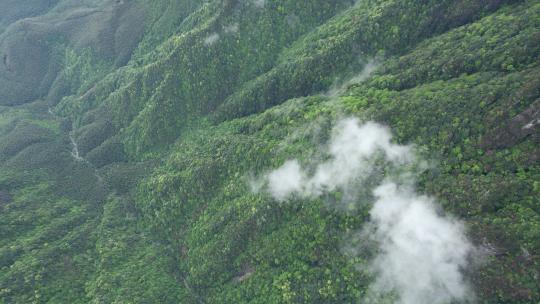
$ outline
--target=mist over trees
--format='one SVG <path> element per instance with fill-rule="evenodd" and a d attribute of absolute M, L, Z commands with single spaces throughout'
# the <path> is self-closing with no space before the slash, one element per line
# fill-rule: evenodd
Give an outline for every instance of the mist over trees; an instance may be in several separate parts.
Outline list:
<path fill-rule="evenodd" d="M 492 0 L 450 1 L 384 0 L 354 1 L 236 0 L 3 0 L 0 4 L 0 303 L 427 303 L 536 303 L 540 301 L 540 207 L 540 65 L 540 3 L 536 1 Z"/>

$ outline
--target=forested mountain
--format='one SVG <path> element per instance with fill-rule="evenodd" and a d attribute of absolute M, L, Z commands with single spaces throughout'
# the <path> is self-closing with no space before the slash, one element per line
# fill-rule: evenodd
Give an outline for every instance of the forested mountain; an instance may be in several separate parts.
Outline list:
<path fill-rule="evenodd" d="M 0 303 L 441 303 L 540 303 L 540 0 L 527 0 L 76 0 L 0 0 Z"/>

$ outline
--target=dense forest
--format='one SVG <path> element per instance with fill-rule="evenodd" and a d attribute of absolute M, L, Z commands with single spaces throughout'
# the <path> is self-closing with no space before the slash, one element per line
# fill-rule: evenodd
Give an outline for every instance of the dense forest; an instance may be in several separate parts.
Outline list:
<path fill-rule="evenodd" d="M 540 303 L 540 0 L 152 0 L 0 0 L 0 303 L 358 303 L 375 304 Z"/>

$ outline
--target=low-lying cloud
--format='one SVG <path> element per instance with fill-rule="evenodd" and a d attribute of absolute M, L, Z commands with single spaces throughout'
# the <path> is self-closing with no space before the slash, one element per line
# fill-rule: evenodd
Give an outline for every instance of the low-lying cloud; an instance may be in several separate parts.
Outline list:
<path fill-rule="evenodd" d="M 204 45 L 209 47 L 219 42 L 223 35 L 233 35 L 238 33 L 239 29 L 239 23 L 235 22 L 228 25 L 226 25 L 222 27 L 221 31 L 211 33 L 204 38 Z"/>
<path fill-rule="evenodd" d="M 376 60 L 370 59 L 364 66 L 361 72 L 346 80 L 339 83 L 335 83 L 324 95 L 331 97 L 336 97 L 344 93 L 351 85 L 355 84 L 359 84 L 363 82 L 369 78 L 378 68 L 379 64 Z"/>
<path fill-rule="evenodd" d="M 327 147 L 323 149 L 327 157 L 325 161 L 307 164 L 312 170 L 303 168 L 299 160 L 290 160 L 277 169 L 265 175 L 262 180 L 263 187 L 275 200 L 283 202 L 294 197 L 313 198 L 337 190 L 347 190 L 356 187 L 367 187 L 366 181 L 373 177 L 373 172 L 384 164 L 401 169 L 399 174 L 387 173 L 385 179 L 371 190 L 375 199 L 370 214 L 371 218 L 360 235 L 367 237 L 377 246 L 376 255 L 371 261 L 369 271 L 376 277 L 369 289 L 366 301 L 383 296 L 394 296 L 394 303 L 405 304 L 441 304 L 453 301 L 467 301 L 473 297 L 462 273 L 473 250 L 472 246 L 466 237 L 462 223 L 455 219 L 441 215 L 437 210 L 435 199 L 418 193 L 414 189 L 414 173 L 407 170 L 410 165 L 418 162 L 411 147 L 394 143 L 391 132 L 387 127 L 373 122 L 361 123 L 356 119 L 344 119 L 337 123 Z"/>
<path fill-rule="evenodd" d="M 366 230 L 370 236 L 379 245 L 379 253 L 372 262 L 371 269 L 376 276 L 376 280 L 369 291 L 376 295 L 385 293 L 390 290 L 395 291 L 398 295 L 397 303 L 408 304 L 426 304 L 449 303 L 453 300 L 465 301 L 471 298 L 471 293 L 464 279 L 461 271 L 467 266 L 468 258 L 473 248 L 465 236 L 463 225 L 457 220 L 441 216 L 436 212 L 434 198 L 418 195 L 410 186 L 402 186 L 390 181 L 386 181 L 374 190 L 376 200 L 370 213 L 371 217 L 371 222 Z"/>
<path fill-rule="evenodd" d="M 234 23 L 233 23 L 223 27 L 223 29 L 224 33 L 229 34 L 234 34 L 238 33 L 239 29 L 239 24 L 240 23 L 236 22 Z"/>
<path fill-rule="evenodd" d="M 373 156 L 382 155 L 391 162 L 402 164 L 409 162 L 413 159 L 410 147 L 392 143 L 392 136 L 388 128 L 373 122 L 360 125 L 356 119 L 346 119 L 339 122 L 333 132 L 331 140 L 326 150 L 330 157 L 328 160 L 317 165 L 313 174 L 309 176 L 307 172 L 302 168 L 297 160 L 289 160 L 281 167 L 267 175 L 268 187 L 269 192 L 276 200 L 283 201 L 287 199 L 292 195 L 299 195 L 303 197 L 319 196 L 325 192 L 332 191 L 338 188 L 347 188 L 362 178 L 368 178 L 373 168 Z"/>
<path fill-rule="evenodd" d="M 214 44 L 219 41 L 220 37 L 220 35 L 218 33 L 214 32 L 209 35 L 204 39 L 204 43 L 206 46 L 210 46 Z"/>

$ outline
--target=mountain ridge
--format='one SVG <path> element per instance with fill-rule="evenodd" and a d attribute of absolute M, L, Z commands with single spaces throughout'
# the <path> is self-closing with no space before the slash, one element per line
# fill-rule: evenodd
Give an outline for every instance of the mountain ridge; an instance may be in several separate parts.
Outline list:
<path fill-rule="evenodd" d="M 538 125 L 540 30 L 540 4 L 536 1 L 403 1 L 383 0 L 361 1 L 183 1 L 36 1 L 6 2 L 0 21 L 0 213 L 0 303 L 364 303 L 374 278 L 368 263 L 376 247 L 372 244 L 350 257 L 346 244 L 363 241 L 352 236 L 368 223 L 373 196 L 365 193 L 345 203 L 347 195 L 338 189 L 318 198 L 296 198 L 280 204 L 263 192 L 252 192 L 253 177 L 270 172 L 292 158 L 303 164 L 318 159 L 340 118 L 352 116 L 385 124 L 390 127 L 397 143 L 413 144 L 430 165 L 420 171 L 416 187 L 419 192 L 436 197 L 443 211 L 464 221 L 469 239 L 484 252 L 482 261 L 462 270 L 480 303 L 534 303 L 540 300 L 538 281 L 540 158 Z M 373 303 L 396 303 L 398 294 L 389 292 Z M 83 162 L 71 155 L 74 143 Z M 333 86 L 342 88 L 330 95 Z"/>

